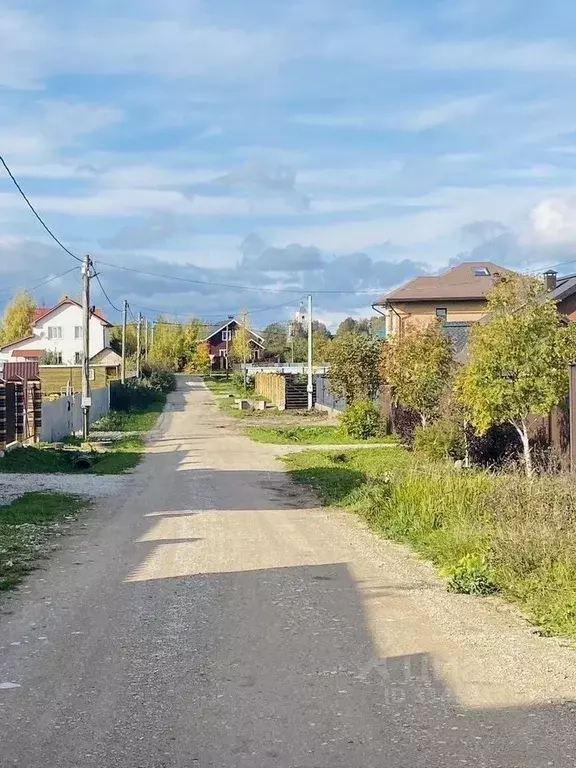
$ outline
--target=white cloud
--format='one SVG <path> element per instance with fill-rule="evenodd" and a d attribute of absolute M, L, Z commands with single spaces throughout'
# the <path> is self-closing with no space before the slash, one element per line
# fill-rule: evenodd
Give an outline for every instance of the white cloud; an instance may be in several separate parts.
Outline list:
<path fill-rule="evenodd" d="M 576 197 L 568 197 L 566 198 L 549 198 L 542 201 L 532 209 L 530 217 L 535 237 L 541 241 L 553 243 L 571 243 L 576 242 Z"/>

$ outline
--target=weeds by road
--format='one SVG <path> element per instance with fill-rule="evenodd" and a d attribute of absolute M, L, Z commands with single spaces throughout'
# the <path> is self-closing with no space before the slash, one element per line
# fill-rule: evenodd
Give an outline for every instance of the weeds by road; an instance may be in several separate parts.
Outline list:
<path fill-rule="evenodd" d="M 111 448 L 104 453 L 90 452 L 81 452 L 73 448 L 55 449 L 48 446 L 28 446 L 15 449 L 6 454 L 0 462 L 0 473 L 29 473 L 104 474 L 120 474 L 133 468 L 139 464 L 144 450 L 144 441 L 138 437 L 131 437 L 114 442 Z M 89 469 L 77 467 L 75 462 L 82 456 L 88 455 L 92 465 Z"/>
<path fill-rule="evenodd" d="M 56 533 L 62 534 L 87 504 L 86 500 L 77 496 L 58 493 L 39 492 L 26 494 L 8 505 L 0 507 L 0 591 L 8 590 L 17 586 L 28 573 L 37 567 L 38 561 L 46 557 L 52 549 L 51 540 Z"/>
<path fill-rule="evenodd" d="M 324 426 L 287 427 L 251 427 L 246 430 L 246 434 L 252 439 L 257 442 L 273 444 L 330 445 L 366 444 L 375 443 L 397 443 L 397 439 L 389 436 L 376 438 L 371 438 L 367 440 L 359 440 L 349 437 L 339 426 Z"/>
<path fill-rule="evenodd" d="M 544 476 L 528 482 L 523 475 L 456 470 L 447 464 L 415 464 L 407 454 L 395 449 L 371 450 L 333 454 L 314 451 L 285 456 L 292 478 L 313 488 L 323 503 L 347 508 L 361 515 L 374 530 L 390 539 L 409 544 L 438 567 L 447 578 L 450 589 L 471 594 L 488 594 L 498 590 L 507 598 L 518 603 L 529 617 L 547 634 L 576 636 L 576 488 L 571 477 Z"/>
<path fill-rule="evenodd" d="M 145 432 L 154 428 L 163 410 L 165 403 L 165 398 L 142 409 L 126 412 L 112 411 L 106 416 L 101 419 L 91 427 L 91 432 Z"/>

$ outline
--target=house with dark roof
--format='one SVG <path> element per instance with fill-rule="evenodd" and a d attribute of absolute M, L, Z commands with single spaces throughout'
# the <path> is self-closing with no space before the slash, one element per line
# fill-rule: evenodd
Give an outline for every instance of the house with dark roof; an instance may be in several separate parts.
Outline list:
<path fill-rule="evenodd" d="M 31 334 L 24 338 L 15 341 L 0 348 L 0 361 L 11 362 L 37 362 L 49 355 L 54 364 L 77 365 L 81 363 L 83 348 L 83 318 L 81 304 L 66 296 L 53 308 L 37 308 Z M 91 359 L 109 346 L 111 325 L 100 310 L 93 308 L 90 319 L 90 333 L 89 346 Z"/>
<path fill-rule="evenodd" d="M 227 366 L 227 361 L 231 361 L 234 338 L 237 332 L 243 326 L 235 318 L 232 317 L 204 328 L 201 341 L 208 344 L 210 357 L 213 370 L 225 370 Z M 254 362 L 260 359 L 261 355 L 265 348 L 263 336 L 249 328 L 251 353 L 247 362 Z"/>
<path fill-rule="evenodd" d="M 487 295 L 500 275 L 506 274 L 510 271 L 492 262 L 464 262 L 437 276 L 418 277 L 377 300 L 372 307 L 386 317 L 386 334 L 402 333 L 402 329 L 409 323 L 427 323 L 434 319 L 438 319 L 449 329 L 454 329 L 455 335 L 461 339 L 465 336 L 462 329 L 482 318 L 486 313 Z"/>

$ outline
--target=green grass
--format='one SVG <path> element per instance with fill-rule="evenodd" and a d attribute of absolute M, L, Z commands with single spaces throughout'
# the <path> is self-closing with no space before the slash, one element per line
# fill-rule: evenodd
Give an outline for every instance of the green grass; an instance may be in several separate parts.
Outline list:
<path fill-rule="evenodd" d="M 458 470 L 447 464 L 417 464 L 399 449 L 368 449 L 363 451 L 323 452 L 304 452 L 284 457 L 294 481 L 313 487 L 324 504 L 346 507 L 362 516 L 375 531 L 390 539 L 411 545 L 420 554 L 435 564 L 448 579 L 447 585 L 450 590 L 475 594 L 489 594 L 494 591 L 519 604 L 529 618 L 546 634 L 576 637 L 576 487 L 571 476 L 542 476 L 530 482 L 522 475 Z"/>
<path fill-rule="evenodd" d="M 76 517 L 87 504 L 86 500 L 80 497 L 67 494 L 42 492 L 26 494 L 8 505 L 0 507 L 0 592 L 15 588 L 28 573 L 37 567 L 38 561 L 46 557 L 51 549 L 50 540 L 54 533 L 62 531 L 62 523 L 66 524 Z"/>
<path fill-rule="evenodd" d="M 80 452 L 72 449 L 66 450 L 56 450 L 50 447 L 36 446 L 28 446 L 15 449 L 7 453 L 0 461 L 0 473 L 33 473 L 100 474 L 120 474 L 133 468 L 139 464 L 144 450 L 144 441 L 138 437 L 129 437 L 114 443 L 110 450 L 104 453 L 93 452 L 89 454 L 93 464 L 92 468 L 88 470 L 77 469 L 74 465 L 75 460 L 80 456 Z"/>
<path fill-rule="evenodd" d="M 246 430 L 246 434 L 253 440 L 260 443 L 279 444 L 324 445 L 336 445 L 382 443 L 397 443 L 395 438 L 387 436 L 365 440 L 358 440 L 347 436 L 339 426 L 318 426 L 290 427 L 251 427 Z"/>
<path fill-rule="evenodd" d="M 357 503 L 358 491 L 370 481 L 396 472 L 407 465 L 410 459 L 409 455 L 403 448 L 369 448 L 371 449 L 336 451 L 306 451 L 286 456 L 283 460 L 288 466 L 290 475 L 295 482 L 311 486 L 324 504 L 349 507 Z"/>
<path fill-rule="evenodd" d="M 101 431 L 110 432 L 145 432 L 154 428 L 165 405 L 165 397 L 164 400 L 155 403 L 144 409 L 127 412 L 112 411 L 105 417 L 101 419 L 91 427 L 91 432 L 97 432 Z"/>

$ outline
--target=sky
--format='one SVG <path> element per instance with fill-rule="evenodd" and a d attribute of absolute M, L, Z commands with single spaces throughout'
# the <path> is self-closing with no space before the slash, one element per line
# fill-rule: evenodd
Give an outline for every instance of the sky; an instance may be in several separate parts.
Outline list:
<path fill-rule="evenodd" d="M 116 307 L 126 298 L 135 312 L 216 319 L 248 310 L 256 327 L 291 316 L 306 293 L 314 292 L 316 317 L 333 326 L 348 315 L 367 316 L 376 297 L 415 276 L 438 272 L 462 260 L 492 260 L 504 266 L 535 272 L 560 263 L 560 272 L 576 271 L 576 15 L 569 0 L 529 3 L 514 0 L 251 0 L 84 0 L 0 0 L 0 152 L 48 225 L 73 253 L 92 255 L 107 293 Z M 20 286 L 31 288 L 76 264 L 48 238 L 6 175 L 0 173 L 0 308 Z M 80 276 L 76 270 L 34 290 L 40 304 L 79 292 Z M 94 284 L 94 299 L 115 322 L 120 318 Z M 185 280 L 140 274 L 131 269 Z"/>

